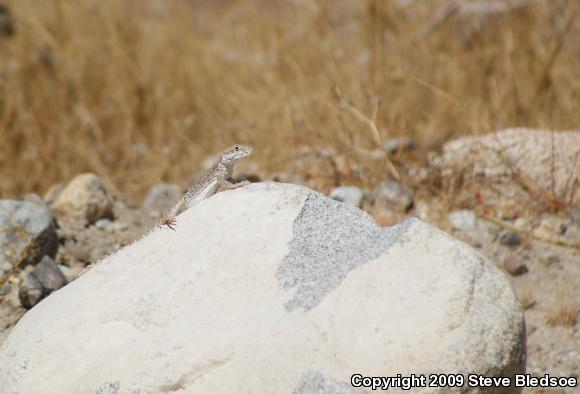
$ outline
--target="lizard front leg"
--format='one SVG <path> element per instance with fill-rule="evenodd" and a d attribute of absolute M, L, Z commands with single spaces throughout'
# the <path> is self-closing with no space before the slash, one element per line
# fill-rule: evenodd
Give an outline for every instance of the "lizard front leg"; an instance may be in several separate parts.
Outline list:
<path fill-rule="evenodd" d="M 218 183 L 221 190 L 229 190 L 244 186 L 249 184 L 249 182 L 245 181 L 237 183 L 230 182 L 227 177 L 229 176 L 226 166 L 220 165 L 216 174 Z"/>
<path fill-rule="evenodd" d="M 248 181 L 244 181 L 237 183 L 233 183 L 229 181 L 224 179 L 224 181 L 222 185 L 222 189 L 225 190 L 230 190 L 245 186 L 251 183 Z"/>

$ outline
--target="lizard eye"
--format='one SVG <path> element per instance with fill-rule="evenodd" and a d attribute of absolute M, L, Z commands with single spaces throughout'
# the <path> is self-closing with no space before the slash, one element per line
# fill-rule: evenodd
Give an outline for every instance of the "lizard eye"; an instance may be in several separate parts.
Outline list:
<path fill-rule="evenodd" d="M 239 146 L 235 146 L 235 150 L 239 150 Z"/>

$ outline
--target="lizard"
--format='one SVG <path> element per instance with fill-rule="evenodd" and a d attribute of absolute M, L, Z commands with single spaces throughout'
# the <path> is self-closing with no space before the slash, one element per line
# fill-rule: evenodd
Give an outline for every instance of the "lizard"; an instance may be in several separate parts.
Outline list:
<path fill-rule="evenodd" d="M 233 189 L 247 185 L 250 182 L 246 181 L 235 183 L 230 182 L 233 172 L 233 168 L 235 164 L 252 153 L 253 148 L 245 145 L 235 144 L 222 152 L 215 163 L 198 177 L 190 188 L 173 207 L 166 212 L 160 223 L 174 230 L 175 220 L 176 216 L 197 203 L 215 194 L 219 189 L 226 190 Z"/>

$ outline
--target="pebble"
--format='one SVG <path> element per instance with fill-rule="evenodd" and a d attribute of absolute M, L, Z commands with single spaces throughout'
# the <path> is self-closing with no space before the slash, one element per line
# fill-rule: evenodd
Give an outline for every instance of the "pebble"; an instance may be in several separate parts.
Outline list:
<path fill-rule="evenodd" d="M 44 296 L 44 290 L 39 280 L 30 272 L 24 279 L 20 285 L 18 293 L 20 301 L 23 307 L 29 309 L 38 303 Z"/>
<path fill-rule="evenodd" d="M 60 270 L 52 258 L 45 256 L 39 264 L 30 272 L 26 276 L 20 285 L 18 293 L 22 306 L 29 309 L 34 306 L 53 291 L 62 287 L 68 283 L 66 278 Z"/>
<path fill-rule="evenodd" d="M 51 257 L 45 256 L 38 265 L 35 266 L 32 272 L 40 282 L 45 290 L 52 291 L 61 288 L 67 284 L 67 279 L 60 270 L 57 264 Z"/>
<path fill-rule="evenodd" d="M 515 276 L 519 276 L 524 274 L 528 272 L 527 267 L 520 257 L 516 255 L 511 255 L 504 259 L 503 264 L 504 268 L 510 275 Z"/>
<path fill-rule="evenodd" d="M 408 137 L 394 138 L 388 139 L 383 146 L 384 150 L 391 154 L 401 151 L 407 151 L 412 150 L 417 148 L 417 145 L 413 139 L 407 136 Z"/>
<path fill-rule="evenodd" d="M 128 229 L 128 224 L 124 222 L 114 222 L 109 219 L 100 219 L 95 223 L 95 227 L 103 231 L 111 232 L 111 233 Z"/>
<path fill-rule="evenodd" d="M 511 248 L 515 248 L 522 244 L 522 240 L 523 242 L 521 235 L 518 233 L 510 230 L 506 230 L 501 234 L 500 239 L 500 243 Z"/>
<path fill-rule="evenodd" d="M 336 188 L 332 190 L 330 194 L 330 198 L 338 201 L 347 203 L 356 207 L 361 208 L 365 197 L 365 191 L 357 187 L 351 186 L 342 186 Z"/>
<path fill-rule="evenodd" d="M 477 225 L 477 218 L 475 214 L 472 210 L 461 210 L 452 212 L 448 215 L 448 219 L 451 225 L 454 230 L 463 231 L 470 231 L 475 229 Z"/>
<path fill-rule="evenodd" d="M 51 213 L 46 207 L 25 201 L 0 200 L 0 263 L 5 271 L 9 271 L 14 263 L 22 260 L 21 266 L 38 262 L 44 255 L 55 256 L 58 249 L 58 239 L 54 219 Z"/>
<path fill-rule="evenodd" d="M 392 180 L 388 180 L 379 183 L 375 187 L 373 193 L 376 204 L 385 208 L 397 211 L 405 212 L 413 206 L 414 200 L 414 192 L 409 188 L 403 184 Z"/>
<path fill-rule="evenodd" d="M 95 222 L 95 227 L 102 230 L 108 230 L 113 224 L 113 223 L 110 219 L 106 218 L 102 219 L 99 219 L 99 220 Z"/>

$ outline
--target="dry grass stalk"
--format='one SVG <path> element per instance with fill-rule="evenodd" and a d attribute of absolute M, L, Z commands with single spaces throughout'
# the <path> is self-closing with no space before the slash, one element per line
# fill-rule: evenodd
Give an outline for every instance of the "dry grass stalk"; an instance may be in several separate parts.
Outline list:
<path fill-rule="evenodd" d="M 7 3 L 14 17 L 15 33 L 0 42 L 0 198 L 13 197 L 24 192 L 41 192 L 82 172 L 97 172 L 131 198 L 141 197 L 150 186 L 161 181 L 183 183 L 209 154 L 234 141 L 251 143 L 260 149 L 255 158 L 265 175 L 292 169 L 293 151 L 302 145 L 335 147 L 337 153 L 361 162 L 363 186 L 384 176 L 384 169 L 362 156 L 352 156 L 356 148 L 375 148 L 382 130 L 388 130 L 389 137 L 412 136 L 424 150 L 436 148 L 447 139 L 477 130 L 499 129 L 514 125 L 568 129 L 580 125 L 580 114 L 572 104 L 580 87 L 574 68 L 580 41 L 566 38 L 580 34 L 578 18 L 569 19 L 580 8 L 579 2 L 529 2 L 514 12 L 488 13 L 483 19 L 477 14 L 456 13 L 419 40 L 417 35 L 446 1 L 406 3 L 376 1 L 298 2 L 257 0 L 214 2 L 170 0 L 137 2 L 130 0 L 96 2 L 89 0 L 40 2 L 33 0 L 12 0 Z M 338 104 L 330 92 L 338 85 L 356 111 Z M 354 132 L 362 121 L 372 134 Z M 549 74 L 549 83 L 538 93 L 538 83 Z M 393 173 L 392 159 L 384 161 Z M 454 105 L 448 97 L 454 97 L 462 106 Z"/>
<path fill-rule="evenodd" d="M 373 137 L 374 141 L 377 146 L 383 153 L 388 170 L 391 176 L 396 180 L 400 180 L 400 176 L 398 172 L 394 166 L 387 152 L 383 147 L 383 142 L 378 129 L 374 121 L 363 114 L 351 104 L 343 101 L 340 105 L 341 108 L 346 110 L 356 117 L 360 121 L 367 125 L 370 130 Z M 376 109 L 372 118 L 375 118 L 377 113 Z"/>
<path fill-rule="evenodd" d="M 568 247 L 574 249 L 580 250 L 580 240 L 570 240 L 541 232 L 522 229 L 508 222 L 498 219 L 494 217 L 488 213 L 484 214 L 476 210 L 476 212 L 481 219 L 491 222 L 499 226 L 514 232 L 537 239 L 543 241 L 562 246 Z"/>
<path fill-rule="evenodd" d="M 546 315 L 546 323 L 551 326 L 570 326 L 572 327 L 576 325 L 578 320 L 577 320 L 579 309 L 572 304 L 561 304 L 553 310 Z"/>

